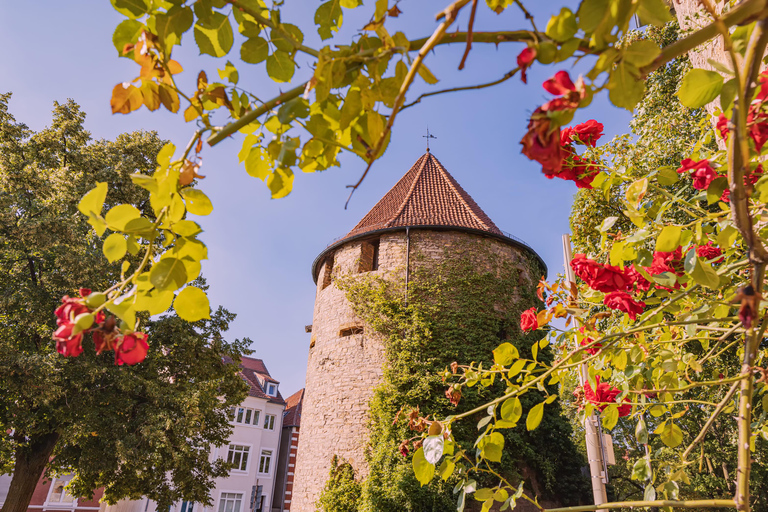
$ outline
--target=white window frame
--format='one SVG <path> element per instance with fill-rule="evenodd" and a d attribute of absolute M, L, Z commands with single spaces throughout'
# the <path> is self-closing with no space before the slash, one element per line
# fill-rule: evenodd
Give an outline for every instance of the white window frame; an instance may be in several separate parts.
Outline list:
<path fill-rule="evenodd" d="M 241 491 L 231 490 L 222 490 L 219 494 L 219 498 L 215 508 L 212 512 L 218 512 L 221 510 L 222 500 L 224 499 L 223 494 L 232 494 L 240 496 L 240 508 L 238 512 L 247 512 L 248 504 L 245 497 L 245 493 Z M 230 499 L 237 499 L 235 498 L 227 498 Z M 233 512 L 235 512 L 234 509 L 233 507 Z"/>
<path fill-rule="evenodd" d="M 238 406 L 230 408 L 229 416 L 228 417 L 231 424 L 240 426 L 259 427 L 261 419 L 261 410 L 253 407 Z M 246 424 L 245 420 L 250 411 L 250 422 Z M 237 420 L 242 419 L 242 422 Z"/>
<path fill-rule="evenodd" d="M 247 449 L 244 451 L 240 451 L 241 456 L 240 460 L 241 460 L 240 466 L 242 466 L 242 455 L 243 453 L 247 454 L 246 466 L 244 470 L 239 468 L 239 467 L 229 470 L 234 473 L 247 474 L 249 471 L 252 460 L 252 454 L 251 449 L 253 446 L 246 443 L 232 442 L 227 444 L 227 455 L 226 460 L 229 464 L 230 461 L 229 452 L 239 453 L 231 448 L 237 445 Z"/>
<path fill-rule="evenodd" d="M 278 388 L 277 384 L 273 383 L 268 383 L 267 386 L 267 395 L 274 397 L 277 396 L 277 388 Z"/>
<path fill-rule="evenodd" d="M 274 450 L 262 449 L 260 453 L 259 464 L 257 470 L 258 474 L 267 475 L 271 474 L 271 470 L 274 464 L 272 464 L 274 457 Z M 267 471 L 262 471 L 262 461 L 265 455 L 265 451 L 268 455 L 267 462 Z"/>
<path fill-rule="evenodd" d="M 49 488 L 44 507 L 49 508 L 69 509 L 73 509 L 77 507 L 78 500 L 75 496 L 71 502 L 63 502 L 60 500 L 56 502 L 51 501 L 52 495 L 57 482 L 64 481 L 66 486 L 72 478 L 71 474 L 63 477 L 55 477 L 51 480 L 51 484 Z M 62 496 L 69 493 L 64 488 Z"/>
<path fill-rule="evenodd" d="M 263 428 L 266 430 L 275 430 L 276 416 L 277 415 L 269 414 L 265 414 L 265 420 Z M 271 418 L 271 423 L 270 421 Z"/>

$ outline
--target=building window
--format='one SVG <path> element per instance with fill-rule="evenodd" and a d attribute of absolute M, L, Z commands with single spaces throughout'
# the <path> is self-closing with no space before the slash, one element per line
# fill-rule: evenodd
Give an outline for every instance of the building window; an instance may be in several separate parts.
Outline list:
<path fill-rule="evenodd" d="M 358 272 L 368 272 L 378 270 L 379 264 L 379 252 L 380 242 L 378 238 L 377 240 L 363 242 L 361 245 L 361 254 L 358 267 Z"/>
<path fill-rule="evenodd" d="M 228 453 L 227 462 L 233 464 L 234 470 L 241 471 L 247 471 L 248 463 L 249 447 L 247 446 L 230 444 Z"/>
<path fill-rule="evenodd" d="M 334 264 L 334 256 L 332 255 L 327 258 L 325 262 L 322 283 L 322 289 L 324 289 L 331 284 L 332 280 L 332 275 Z"/>
<path fill-rule="evenodd" d="M 232 422 L 237 424 L 254 425 L 259 425 L 260 411 L 256 409 L 239 407 L 239 408 L 232 407 L 229 416 Z"/>
<path fill-rule="evenodd" d="M 74 504 L 75 499 L 68 491 L 65 487 L 70 481 L 72 477 L 65 477 L 63 478 L 55 478 L 52 483 L 48 500 L 48 504 Z"/>
<path fill-rule="evenodd" d="M 267 393 L 269 396 L 273 396 L 273 397 L 277 395 L 277 385 L 273 383 L 269 383 L 267 386 Z"/>
<path fill-rule="evenodd" d="M 251 510 L 254 512 L 264 512 L 263 509 L 264 500 L 263 491 L 263 486 L 259 485 L 257 486 L 253 486 L 252 491 L 252 497 Z"/>
<path fill-rule="evenodd" d="M 220 497 L 219 506 L 218 512 L 240 512 L 242 503 L 243 493 L 231 493 L 223 492 Z"/>
<path fill-rule="evenodd" d="M 341 328 L 339 332 L 339 337 L 344 337 L 359 334 L 364 334 L 364 327 L 361 325 L 353 325 L 351 326 L 346 326 Z"/>
<path fill-rule="evenodd" d="M 272 453 L 272 451 L 266 450 L 262 450 L 260 459 L 259 468 L 259 473 L 268 474 L 270 469 Z"/>
<path fill-rule="evenodd" d="M 180 512 L 194 512 L 194 502 L 184 501 L 182 501 L 180 509 Z"/>
<path fill-rule="evenodd" d="M 274 430 L 275 416 L 275 415 L 266 414 L 265 417 L 264 428 L 268 430 Z"/>

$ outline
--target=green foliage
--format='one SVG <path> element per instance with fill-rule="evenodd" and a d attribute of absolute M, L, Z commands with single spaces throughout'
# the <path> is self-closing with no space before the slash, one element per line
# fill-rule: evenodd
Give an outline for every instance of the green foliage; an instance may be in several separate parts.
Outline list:
<path fill-rule="evenodd" d="M 444 511 L 456 507 L 456 497 L 451 490 L 457 482 L 452 443 L 443 447 L 446 456 L 442 463 L 429 461 L 438 453 L 429 443 L 433 436 L 425 438 L 423 447 L 404 446 L 413 454 L 405 457 L 399 454 L 399 443 L 419 433 L 410 430 L 404 418 L 410 408 L 417 407 L 422 415 L 436 418 L 472 409 L 504 390 L 501 386 L 464 388 L 458 407 L 452 406 L 446 396 L 443 372 L 453 362 L 493 365 L 493 357 L 506 357 L 520 353 L 531 355 L 531 337 L 520 333 L 518 326 L 520 312 L 535 301 L 529 282 L 542 272 L 536 263 L 522 269 L 501 260 L 483 245 L 466 242 L 446 251 L 440 262 L 412 253 L 407 305 L 403 303 L 404 282 L 398 278 L 355 274 L 341 277 L 335 281 L 344 290 L 356 313 L 384 338 L 387 361 L 382 382 L 371 401 L 370 443 L 368 448 L 369 476 L 363 481 L 359 511 Z M 587 495 L 588 484 L 579 472 L 583 461 L 570 443 L 570 427 L 560 415 L 557 404 L 542 409 L 541 428 L 529 433 L 523 425 L 496 432 L 481 442 L 480 449 L 489 460 L 501 461 L 506 477 L 516 481 L 526 480 L 529 490 L 576 504 Z M 453 424 L 452 431 L 456 453 L 463 449 L 469 455 L 477 435 L 475 422 L 483 417 L 477 414 L 473 421 Z M 503 408 L 503 413 L 511 422 L 545 398 L 536 392 Z M 491 486 L 493 478 L 480 475 L 476 479 Z M 336 511 L 331 502 L 325 500 L 325 512 Z M 545 349 L 539 357 L 548 361 L 552 354 Z M 502 347 L 494 352 L 500 340 L 506 340 Z"/>
<path fill-rule="evenodd" d="M 334 456 L 331 461 L 331 466 L 328 479 L 323 492 L 317 503 L 317 510 L 329 512 L 358 512 L 359 502 L 361 494 L 361 486 L 355 477 L 354 470 L 350 464 Z"/>
<path fill-rule="evenodd" d="M 115 210 L 120 205 L 132 205 L 127 218 L 134 218 L 134 210 L 151 217 L 152 210 L 147 192 L 132 182 L 131 173 L 152 171 L 164 142 L 153 133 L 139 132 L 121 135 L 114 141 L 92 141 L 83 126 L 85 116 L 73 102 L 55 105 L 51 126 L 35 134 L 8 112 L 9 94 L 0 97 L 0 255 L 0 430 L 15 434 L 0 437 L 0 472 L 13 472 L 37 482 L 41 474 L 25 474 L 25 461 L 39 459 L 48 473 L 74 473 L 72 492 L 89 497 L 94 489 L 105 486 L 105 500 L 111 503 L 125 497 L 149 496 L 164 507 L 179 499 L 209 503 L 213 478 L 227 474 L 227 468 L 219 462 L 208 462 L 209 446 L 223 444 L 231 430 L 226 415 L 227 406 L 239 403 L 245 396 L 245 385 L 236 373 L 236 365 L 222 363 L 222 357 L 237 360 L 246 351 L 247 341 L 226 342 L 222 337 L 234 315 L 221 308 L 209 316 L 207 301 L 202 308 L 200 296 L 179 306 L 179 314 L 199 321 L 187 323 L 173 313 L 148 322 L 144 313 L 137 316 L 149 335 L 151 350 L 143 363 L 133 366 L 116 366 L 111 351 L 97 355 L 88 334 L 83 342 L 84 354 L 72 359 L 57 354 L 51 336 L 56 324 L 53 312 L 64 295 L 76 296 L 78 286 L 107 289 L 120 280 L 124 266 L 104 259 L 99 236 L 87 225 L 90 220 L 79 211 Z M 140 262 L 135 239 L 122 235 L 125 262 L 132 267 Z M 89 295 L 88 305 L 96 309 L 107 301 L 103 293 Z M 169 299 L 163 305 L 146 308 L 162 314 L 172 305 Z M 41 448 L 47 438 L 57 440 L 48 453 Z M 195 287 L 202 294 L 206 284 L 198 279 Z M 105 223 L 120 222 L 108 214 Z M 115 247 L 105 243 L 105 250 L 111 253 Z"/>

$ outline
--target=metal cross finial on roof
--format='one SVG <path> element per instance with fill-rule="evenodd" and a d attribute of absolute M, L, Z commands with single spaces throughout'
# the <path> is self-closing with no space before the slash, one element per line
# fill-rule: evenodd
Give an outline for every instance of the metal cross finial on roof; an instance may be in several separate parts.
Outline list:
<path fill-rule="evenodd" d="M 429 140 L 430 138 L 434 139 L 438 138 L 431 134 L 430 133 L 428 128 L 427 126 L 427 131 L 425 136 L 422 136 L 422 137 L 427 139 L 427 147 L 426 151 L 428 152 L 430 151 L 429 144 Z"/>

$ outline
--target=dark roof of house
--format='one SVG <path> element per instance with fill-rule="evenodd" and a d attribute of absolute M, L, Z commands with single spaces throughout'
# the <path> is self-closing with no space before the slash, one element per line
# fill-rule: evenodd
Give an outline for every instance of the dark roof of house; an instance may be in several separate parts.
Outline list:
<path fill-rule="evenodd" d="M 279 382 L 271 377 L 262 359 L 260 359 L 243 356 L 240 365 L 241 370 L 240 373 L 244 380 L 249 386 L 248 395 L 253 397 L 262 398 L 274 403 L 285 404 L 278 388 L 277 396 L 270 396 L 266 393 L 266 389 L 262 386 L 261 381 L 279 384 Z"/>
<path fill-rule="evenodd" d="M 416 228 L 440 230 L 458 230 L 495 238 L 528 251 L 537 259 L 546 275 L 546 265 L 539 255 L 523 241 L 501 231 L 465 190 L 458 183 L 433 154 L 427 150 L 406 173 L 359 222 L 347 235 L 333 242 L 317 256 L 312 266 L 312 275 L 315 282 L 321 265 L 336 248 L 354 239 L 371 237 L 383 232 Z"/>
<path fill-rule="evenodd" d="M 304 394 L 304 390 L 303 388 L 289 397 L 286 401 L 286 408 L 284 413 L 283 426 L 285 427 L 300 426 L 302 409 Z"/>
<path fill-rule="evenodd" d="M 451 175 L 433 154 L 427 151 L 392 188 L 344 238 L 348 238 L 364 233 L 392 227 L 435 226 L 447 226 L 474 229 L 500 235 L 501 231 Z"/>

